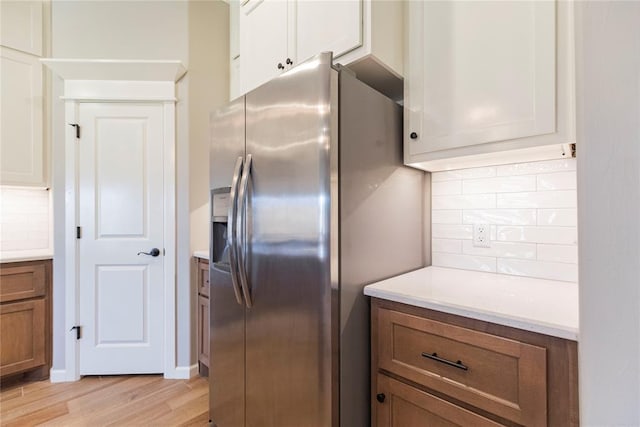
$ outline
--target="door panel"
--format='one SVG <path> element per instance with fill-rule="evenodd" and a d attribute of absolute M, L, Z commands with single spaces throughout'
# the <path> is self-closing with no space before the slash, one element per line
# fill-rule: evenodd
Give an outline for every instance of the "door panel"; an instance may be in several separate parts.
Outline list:
<path fill-rule="evenodd" d="M 106 344 L 142 343 L 148 344 L 148 331 L 149 325 L 145 315 L 146 310 L 136 311 L 141 307 L 146 308 L 145 298 L 148 291 L 148 268 L 144 266 L 96 266 L 97 270 L 96 280 L 96 306 L 99 310 L 96 314 L 96 342 L 98 346 Z M 121 312 L 129 313 L 127 316 L 121 316 Z"/>
<path fill-rule="evenodd" d="M 217 219 L 210 226 L 212 244 L 215 250 L 209 264 L 210 286 L 210 306 L 209 319 L 210 325 L 209 378 L 210 417 L 216 427 L 227 427 L 244 426 L 245 396 L 245 307 L 237 302 L 231 279 L 230 268 L 226 238 L 227 222 Z M 237 158 L 245 156 L 245 99 L 242 97 L 212 114 L 210 120 L 211 143 L 210 174 L 210 190 L 228 189 L 231 185 Z M 211 206 L 212 220 L 214 211 L 220 210 L 215 206 Z"/>
<path fill-rule="evenodd" d="M 332 75 L 330 55 L 321 55 L 246 95 L 247 121 L 246 133 L 247 155 L 253 155 L 248 215 L 248 274 L 253 304 L 246 316 L 246 427 L 331 426 L 335 361 L 332 357 L 335 342 L 330 271 L 330 216 L 331 212 L 330 173 L 331 132 L 336 123 L 332 120 L 331 89 Z"/>
<path fill-rule="evenodd" d="M 82 138 L 79 144 L 79 224 L 82 228 L 82 238 L 78 240 L 79 250 L 79 264 L 80 323 L 83 327 L 83 335 L 80 341 L 80 374 L 162 373 L 164 369 L 164 299 L 163 256 L 153 257 L 137 253 L 157 248 L 162 252 L 164 243 L 163 232 L 163 167 L 162 106 L 151 104 L 81 104 L 79 112 Z"/>
<path fill-rule="evenodd" d="M 147 151 L 145 133 L 145 129 L 148 124 L 147 120 L 136 118 L 100 118 L 98 122 L 96 141 L 96 170 L 97 232 L 98 238 L 119 238 L 146 237 L 146 216 L 145 177 L 148 167 L 145 157 Z"/>

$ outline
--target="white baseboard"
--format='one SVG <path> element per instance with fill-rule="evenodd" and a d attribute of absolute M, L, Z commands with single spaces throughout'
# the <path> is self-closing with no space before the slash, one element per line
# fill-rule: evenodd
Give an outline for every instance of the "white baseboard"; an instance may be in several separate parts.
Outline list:
<path fill-rule="evenodd" d="M 50 374 L 49 379 L 51 383 L 57 383 L 73 381 L 73 380 L 68 379 L 67 375 L 67 371 L 64 369 L 50 369 Z"/>
<path fill-rule="evenodd" d="M 164 377 L 168 379 L 189 379 L 194 377 L 198 375 L 198 364 L 194 364 L 189 366 L 178 366 L 171 372 L 165 372 Z"/>

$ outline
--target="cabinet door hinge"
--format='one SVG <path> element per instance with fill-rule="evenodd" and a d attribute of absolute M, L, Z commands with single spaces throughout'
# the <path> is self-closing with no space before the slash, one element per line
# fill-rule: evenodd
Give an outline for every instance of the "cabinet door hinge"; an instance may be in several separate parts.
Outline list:
<path fill-rule="evenodd" d="M 76 135 L 76 139 L 80 139 L 80 125 L 76 123 L 72 124 L 69 124 L 70 126 L 75 127 Z"/>
<path fill-rule="evenodd" d="M 81 239 L 82 235 L 82 231 L 80 226 L 77 226 L 76 229 L 76 237 L 77 239 Z"/>
<path fill-rule="evenodd" d="M 70 331 L 73 331 L 75 328 L 76 334 L 76 340 L 82 339 L 81 338 L 81 326 L 78 325 L 71 327 Z"/>

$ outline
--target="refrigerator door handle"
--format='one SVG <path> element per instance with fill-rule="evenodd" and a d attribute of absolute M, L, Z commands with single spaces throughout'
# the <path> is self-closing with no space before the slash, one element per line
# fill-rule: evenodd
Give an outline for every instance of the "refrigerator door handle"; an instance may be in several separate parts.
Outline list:
<path fill-rule="evenodd" d="M 239 226 L 238 253 L 238 267 L 241 285 L 244 297 L 245 303 L 248 309 L 252 307 L 252 298 L 250 290 L 248 277 L 245 264 L 245 254 L 247 241 L 246 218 L 246 209 L 247 205 L 249 177 L 251 173 L 252 161 L 252 155 L 248 153 L 246 160 L 241 179 L 239 193 L 238 226 Z"/>
<path fill-rule="evenodd" d="M 238 269 L 238 255 L 236 251 L 237 245 L 237 240 L 236 219 L 238 210 L 237 206 L 238 186 L 240 182 L 239 178 L 242 171 L 243 161 L 243 157 L 238 157 L 235 167 L 230 192 L 230 201 L 227 224 L 227 244 L 229 248 L 230 267 L 232 284 L 237 302 L 242 306 L 243 303 L 241 291 L 239 286 Z"/>

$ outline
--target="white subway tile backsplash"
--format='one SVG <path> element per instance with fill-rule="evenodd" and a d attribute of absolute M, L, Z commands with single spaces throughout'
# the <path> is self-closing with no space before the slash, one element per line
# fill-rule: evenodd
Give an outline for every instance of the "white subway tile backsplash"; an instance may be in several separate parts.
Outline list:
<path fill-rule="evenodd" d="M 471 209 L 492 208 L 496 207 L 496 194 L 480 194 L 478 195 L 460 195 L 438 196 L 432 196 L 432 209 L 436 210 L 443 209 Z"/>
<path fill-rule="evenodd" d="M 536 225 L 536 215 L 537 213 L 535 209 L 486 209 L 482 210 L 463 210 L 462 223 L 465 224 L 479 224 L 512 225 Z"/>
<path fill-rule="evenodd" d="M 435 238 L 465 239 L 471 239 L 473 235 L 472 232 L 472 225 L 454 225 L 432 224 L 432 237 Z"/>
<path fill-rule="evenodd" d="M 572 227 L 539 227 L 517 226 L 497 226 L 497 239 L 500 241 L 524 242 L 537 243 L 556 244 L 577 245 L 577 229 Z"/>
<path fill-rule="evenodd" d="M 496 272 L 496 257 L 491 257 L 475 256 L 454 254 L 434 253 L 432 255 L 432 264 L 437 266 L 454 268 L 490 272 Z"/>
<path fill-rule="evenodd" d="M 433 210 L 431 214 L 431 219 L 433 224 L 462 224 L 462 210 Z"/>
<path fill-rule="evenodd" d="M 0 251 L 19 251 L 51 249 L 52 245 L 50 238 L 50 215 L 49 208 L 50 204 L 48 191 L 39 189 L 0 188 Z"/>
<path fill-rule="evenodd" d="M 537 215 L 537 224 L 544 226 L 562 226 L 577 227 L 577 209 L 539 209 Z"/>
<path fill-rule="evenodd" d="M 491 242 L 491 247 L 487 248 L 473 246 L 473 242 L 470 240 L 464 240 L 462 243 L 462 253 L 470 255 L 476 255 L 494 257 L 516 258 L 525 259 L 536 259 L 536 244 L 528 243 L 523 243 L 501 242 L 495 241 Z"/>
<path fill-rule="evenodd" d="M 448 181 L 432 182 L 432 195 L 454 195 L 461 194 L 462 190 L 462 181 L 458 180 Z"/>
<path fill-rule="evenodd" d="M 462 253 L 462 240 L 448 239 L 433 239 L 432 244 L 432 251 L 442 253 Z"/>
<path fill-rule="evenodd" d="M 473 168 L 439 172 L 432 173 L 432 183 L 434 182 L 454 180 L 466 179 L 483 178 L 492 177 L 496 176 L 496 167 L 484 167 L 482 168 Z"/>
<path fill-rule="evenodd" d="M 507 274 L 531 277 L 554 280 L 576 282 L 578 278 L 578 268 L 577 264 L 558 263 L 552 262 L 534 261 L 502 258 L 498 258 L 497 263 L 497 272 Z"/>
<path fill-rule="evenodd" d="M 537 175 L 537 191 L 562 190 L 575 190 L 577 186 L 576 172 L 560 172 L 556 173 Z"/>
<path fill-rule="evenodd" d="M 548 261 L 566 263 L 577 264 L 578 260 L 578 250 L 576 245 L 555 245 L 539 244 L 537 246 L 538 254 L 537 259 L 543 261 Z"/>
<path fill-rule="evenodd" d="M 571 159 L 564 159 L 547 161 L 513 164 L 505 165 L 497 167 L 497 176 L 529 175 L 557 172 L 562 171 L 576 171 L 576 159 Z"/>
<path fill-rule="evenodd" d="M 575 190 L 564 190 L 562 191 L 524 192 L 525 193 L 511 193 L 497 194 L 496 205 L 499 208 L 573 208 L 577 207 L 577 194 Z"/>
<path fill-rule="evenodd" d="M 549 279 L 577 281 L 577 216 L 576 159 L 555 160 L 432 173 L 432 264 L 438 266 L 487 271 Z M 472 243 L 472 228 L 474 224 L 491 224 L 491 246 L 487 248 L 474 247 Z"/>
<path fill-rule="evenodd" d="M 462 181 L 464 194 L 496 193 L 512 192 L 521 192 L 536 191 L 536 176 L 528 175 L 523 176 L 490 178 L 466 180 Z"/>

